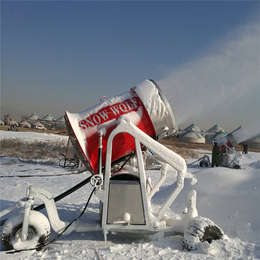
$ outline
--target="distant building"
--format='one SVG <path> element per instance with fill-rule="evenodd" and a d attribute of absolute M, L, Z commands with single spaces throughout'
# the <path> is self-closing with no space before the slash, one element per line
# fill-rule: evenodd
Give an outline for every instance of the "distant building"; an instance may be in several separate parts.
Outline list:
<path fill-rule="evenodd" d="M 213 141 L 217 140 L 222 137 L 227 135 L 228 134 L 224 131 L 220 130 L 220 131 L 212 135 L 206 135 L 206 143 L 212 144 Z"/>
<path fill-rule="evenodd" d="M 31 128 L 31 124 L 26 121 L 26 117 L 24 116 L 22 116 L 22 119 L 20 123 L 19 124 L 20 127 Z"/>
<path fill-rule="evenodd" d="M 222 131 L 225 132 L 222 127 L 218 124 L 215 125 L 206 131 L 206 133 L 210 133 L 214 134 L 220 132 L 218 131 Z"/>
<path fill-rule="evenodd" d="M 64 115 L 62 116 L 55 121 L 55 127 L 58 128 L 65 128 L 66 127 L 65 122 L 65 116 Z"/>
<path fill-rule="evenodd" d="M 191 125 L 187 127 L 182 131 L 183 133 L 188 131 L 192 129 L 199 133 L 203 132 L 202 131 L 195 123 L 192 123 Z"/>
<path fill-rule="evenodd" d="M 49 121 L 55 121 L 55 118 L 49 114 L 47 115 L 46 116 L 42 118 L 42 120 Z"/>
<path fill-rule="evenodd" d="M 39 129 L 40 128 L 46 129 L 47 128 L 49 129 L 64 128 L 66 127 L 65 123 L 65 119 L 64 115 L 60 117 L 56 120 L 51 114 L 48 114 L 42 118 L 35 113 L 33 113 L 26 116 L 22 116 L 22 120 L 19 124 L 15 121 L 11 115 L 5 115 L 3 120 L 1 124 L 10 126 L 10 125 L 14 124 L 14 125 L 22 127 L 35 128 Z M 41 125 L 38 124 L 40 123 Z"/>
<path fill-rule="evenodd" d="M 36 129 L 45 130 L 46 130 L 46 129 L 43 124 L 38 121 L 32 125 L 32 128 Z"/>
<path fill-rule="evenodd" d="M 4 115 L 4 120 L 3 120 L 5 125 L 10 126 L 10 125 L 14 125 L 18 126 L 18 123 L 14 120 L 12 116 L 8 114 L 9 115 Z"/>
<path fill-rule="evenodd" d="M 214 135 L 218 133 L 225 133 L 227 134 L 223 128 L 218 124 L 216 124 L 205 132 L 206 143 L 211 143 Z"/>
<path fill-rule="evenodd" d="M 31 114 L 27 117 L 27 120 L 38 120 L 41 118 L 35 113 Z"/>
<path fill-rule="evenodd" d="M 65 116 L 64 115 L 62 116 L 56 120 L 59 122 L 64 122 L 65 124 Z"/>
<path fill-rule="evenodd" d="M 182 142 L 186 142 L 201 143 L 205 143 L 205 138 L 199 133 L 195 130 L 193 129 L 191 129 L 185 132 L 179 137 L 179 141 Z"/>
<path fill-rule="evenodd" d="M 26 121 L 22 121 L 19 123 L 19 127 L 30 128 L 31 128 L 31 124 L 30 124 Z"/>

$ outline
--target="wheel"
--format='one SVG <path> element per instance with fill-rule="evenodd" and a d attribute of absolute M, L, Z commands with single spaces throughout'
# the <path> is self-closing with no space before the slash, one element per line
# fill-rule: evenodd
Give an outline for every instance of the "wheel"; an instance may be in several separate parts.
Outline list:
<path fill-rule="evenodd" d="M 208 167 L 209 165 L 205 160 L 201 160 L 200 163 L 200 167 Z"/>
<path fill-rule="evenodd" d="M 209 156 L 205 155 L 204 155 L 200 162 L 200 166 L 203 167 L 208 167 L 210 164 L 210 160 Z"/>
<path fill-rule="evenodd" d="M 22 212 L 12 216 L 6 221 L 4 226 L 2 230 L 2 237 L 1 237 L 3 248 L 6 250 L 19 250 L 33 248 L 42 247 L 48 242 L 50 234 L 50 225 L 48 219 L 41 213 L 37 211 L 30 211 L 29 222 L 28 232 L 28 236 L 26 241 L 21 241 L 22 225 L 23 225 L 24 213 Z"/>
<path fill-rule="evenodd" d="M 217 240 L 222 239 L 224 234 L 222 230 L 216 225 L 215 226 L 214 222 L 207 218 L 203 218 L 199 216 L 198 216 L 195 220 L 187 229 L 184 235 L 183 244 L 183 248 L 187 249 L 188 250 L 197 250 L 201 243 L 202 243 L 206 241 L 210 244 L 211 244 L 213 240 Z"/>

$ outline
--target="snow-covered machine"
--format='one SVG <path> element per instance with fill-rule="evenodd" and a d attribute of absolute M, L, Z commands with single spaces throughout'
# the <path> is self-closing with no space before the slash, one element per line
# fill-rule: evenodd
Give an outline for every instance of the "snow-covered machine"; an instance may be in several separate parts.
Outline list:
<path fill-rule="evenodd" d="M 60 195 L 60 199 L 89 182 L 94 187 L 93 192 L 100 202 L 100 216 L 99 223 L 82 223 L 79 217 L 70 223 L 60 220 L 55 203 L 58 199 L 53 197 L 47 190 L 41 188 L 29 187 L 26 199 L 21 200 L 12 208 L 7 209 L 0 213 L 0 218 L 14 208 L 21 207 L 25 208 L 21 212 L 10 217 L 5 223 L 2 233 L 2 245 L 7 250 L 23 250 L 28 248 L 39 249 L 47 245 L 50 233 L 50 224 L 55 233 L 67 235 L 74 231 L 82 232 L 102 230 L 106 241 L 108 232 L 115 233 L 120 232 L 127 233 L 150 234 L 161 231 L 167 234 L 180 234 L 184 236 L 183 247 L 189 250 L 195 249 L 204 241 L 210 241 L 223 238 L 223 231 L 210 220 L 199 216 L 196 207 L 196 190 L 189 191 L 187 205 L 182 215 L 169 216 L 167 212 L 174 201 L 183 188 L 185 178 L 190 179 L 192 184 L 196 183 L 196 177 L 192 174 L 188 173 L 185 161 L 182 157 L 160 144 L 157 140 L 173 133 L 176 128 L 174 116 L 166 98 L 161 91 L 158 85 L 152 80 L 146 80 L 128 92 L 109 99 L 103 98 L 99 104 L 83 112 L 74 114 L 66 112 L 67 129 L 76 152 L 91 174 L 91 176 L 65 194 Z M 171 173 L 174 185 L 170 194 L 162 205 L 153 205 L 153 197 L 165 180 L 167 173 Z M 156 181 L 150 179 L 148 169 L 155 161 L 161 174 Z M 33 206 L 35 198 L 42 200 L 44 204 L 36 207 Z M 44 207 L 46 208 L 48 218 L 38 211 Z"/>
<path fill-rule="evenodd" d="M 218 145 L 221 153 L 220 154 L 220 165 L 223 166 L 229 167 L 231 168 L 240 169 L 238 155 L 234 148 L 236 146 L 237 146 L 241 139 L 241 134 L 243 134 L 243 129 L 241 125 L 240 127 L 236 129 L 227 135 L 223 137 L 222 137 L 215 141 Z"/>
<path fill-rule="evenodd" d="M 243 128 L 241 125 L 240 127 L 236 129 L 230 133 L 212 142 L 214 146 L 214 143 L 217 143 L 220 153 L 220 166 L 222 166 L 237 169 L 241 169 L 239 162 L 238 155 L 234 148 L 236 146 L 242 141 L 240 140 L 244 140 L 243 136 L 244 134 Z M 201 167 L 206 167 L 210 166 L 210 160 L 208 156 L 204 155 L 203 157 L 198 160 Z"/>

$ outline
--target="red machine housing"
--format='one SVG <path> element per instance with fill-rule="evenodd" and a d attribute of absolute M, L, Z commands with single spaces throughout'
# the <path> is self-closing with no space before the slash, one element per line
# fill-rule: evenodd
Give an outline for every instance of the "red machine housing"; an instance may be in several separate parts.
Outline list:
<path fill-rule="evenodd" d="M 175 122 L 173 114 L 167 100 L 155 82 L 151 80 L 147 80 L 129 91 L 117 96 L 108 99 L 102 98 L 100 103 L 80 113 L 70 113 L 66 111 L 66 118 L 67 128 L 70 135 L 72 143 L 80 158 L 92 173 L 97 173 L 98 165 L 98 157 L 99 133 L 102 132 L 102 166 L 105 166 L 106 156 L 106 146 L 107 140 L 112 130 L 116 127 L 118 118 L 123 115 L 127 115 L 136 126 L 151 137 L 158 139 L 164 134 L 168 134 L 175 131 Z M 135 148 L 134 139 L 130 134 L 122 133 L 117 135 L 114 140 L 116 145 L 113 145 L 112 158 L 112 162 L 133 152 Z M 156 103 L 158 107 L 151 109 L 150 104 Z"/>

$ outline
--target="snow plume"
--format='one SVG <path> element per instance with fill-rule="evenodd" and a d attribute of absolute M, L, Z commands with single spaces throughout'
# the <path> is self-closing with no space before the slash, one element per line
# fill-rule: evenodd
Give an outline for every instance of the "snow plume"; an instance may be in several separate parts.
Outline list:
<path fill-rule="evenodd" d="M 232 125 L 230 131 L 234 130 L 240 124 L 246 124 L 254 118 L 259 121 L 259 115 L 260 107 L 259 103 L 260 95 L 260 21 L 258 20 L 239 28 L 234 32 L 228 35 L 214 46 L 201 57 L 176 69 L 167 77 L 156 81 L 166 95 L 173 110 L 178 125 L 194 122 L 208 127 L 212 124 L 227 122 L 230 124 L 232 120 L 240 122 L 236 125 Z"/>

